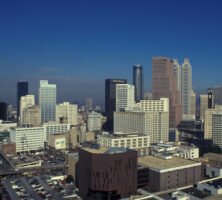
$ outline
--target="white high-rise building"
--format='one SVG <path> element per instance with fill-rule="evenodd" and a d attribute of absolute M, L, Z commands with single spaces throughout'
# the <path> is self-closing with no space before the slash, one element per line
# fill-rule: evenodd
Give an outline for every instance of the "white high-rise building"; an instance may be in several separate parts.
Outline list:
<path fill-rule="evenodd" d="M 48 84 L 48 80 L 40 80 L 39 97 L 39 102 L 41 113 L 41 123 L 43 123 L 49 121 L 55 121 L 56 119 L 56 85 L 54 84 Z"/>
<path fill-rule="evenodd" d="M 186 121 L 193 120 L 195 119 L 195 115 L 193 114 L 191 106 L 192 102 L 191 98 L 192 92 L 192 68 L 188 58 L 185 58 L 183 63 L 182 66 L 180 66 L 177 59 L 174 59 L 174 74 L 176 81 L 176 85 L 177 89 L 180 93 L 180 101 L 183 107 L 183 120 Z"/>
<path fill-rule="evenodd" d="M 25 109 L 24 113 L 23 118 L 24 119 L 23 124 L 27 125 L 40 126 L 41 124 L 40 109 L 39 105 L 34 105 L 36 106 L 27 107 L 29 108 Z"/>
<path fill-rule="evenodd" d="M 168 141 L 169 139 L 169 112 L 153 111 L 136 111 L 130 110 L 132 111 L 118 112 L 114 112 L 114 132 L 120 132 L 129 133 L 136 132 L 144 134 L 150 136 L 150 141 L 151 143 L 155 143 L 159 141 Z"/>
<path fill-rule="evenodd" d="M 71 104 L 68 102 L 64 102 L 61 104 L 56 105 L 56 122 L 59 123 L 60 123 L 60 119 L 63 118 L 63 119 L 67 119 L 67 123 L 71 125 L 75 125 L 74 126 L 78 124 L 77 116 L 78 114 L 78 105 L 76 104 Z"/>
<path fill-rule="evenodd" d="M 195 120 L 196 117 L 196 94 L 195 91 L 194 93 L 192 89 L 191 96 L 191 112 L 190 110 L 192 117 L 193 115 Z"/>
<path fill-rule="evenodd" d="M 21 125 L 22 124 L 24 124 L 24 113 L 26 109 L 34 105 L 35 105 L 35 96 L 33 95 L 25 95 L 27 96 L 22 96 L 20 99 L 20 117 L 19 117 Z"/>
<path fill-rule="evenodd" d="M 116 84 L 116 111 L 119 111 L 120 109 L 124 109 L 128 107 L 134 107 L 135 105 L 135 95 L 134 97 L 135 90 L 134 92 L 135 88 L 134 85 L 126 84 Z"/>
<path fill-rule="evenodd" d="M 89 113 L 87 119 L 87 125 L 88 131 L 97 131 L 101 130 L 101 126 L 102 122 L 101 120 L 102 116 L 101 113 L 99 113 L 92 111 L 94 112 Z"/>
<path fill-rule="evenodd" d="M 182 63 L 181 74 L 181 95 L 183 110 L 183 120 L 188 120 L 192 119 L 191 114 L 191 101 L 192 83 L 192 68 L 188 58 L 185 58 L 184 61 L 183 65 Z"/>
<path fill-rule="evenodd" d="M 173 62 L 174 60 L 174 75 L 176 79 L 176 85 L 177 89 L 180 93 L 180 104 L 181 102 L 181 67 L 178 62 L 178 59 L 174 59 Z"/>
<path fill-rule="evenodd" d="M 10 141 L 16 144 L 16 153 L 21 152 L 44 149 L 44 141 L 46 132 L 45 131 L 44 127 L 40 127 L 22 128 L 15 127 L 10 129 Z"/>

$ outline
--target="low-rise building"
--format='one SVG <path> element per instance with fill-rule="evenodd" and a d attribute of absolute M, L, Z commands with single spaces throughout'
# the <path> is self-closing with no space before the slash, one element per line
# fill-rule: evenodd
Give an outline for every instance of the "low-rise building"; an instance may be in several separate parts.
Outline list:
<path fill-rule="evenodd" d="M 151 192 L 154 192 L 166 190 L 182 187 L 195 184 L 201 180 L 201 163 L 177 157 L 171 157 L 173 158 L 167 160 L 159 158 L 152 156 L 146 156 L 142 157 L 138 157 L 138 165 L 140 166 L 147 167 L 149 170 L 149 176 L 148 187 Z"/>
<path fill-rule="evenodd" d="M 46 133 L 44 127 L 29 127 L 23 128 L 19 127 L 15 127 L 10 129 L 10 141 L 16 144 L 16 153 L 20 153 L 20 152 L 36 150 L 44 149 L 44 140 L 46 136 Z"/>
<path fill-rule="evenodd" d="M 125 148 L 134 149 L 138 151 L 138 156 L 142 155 L 140 156 L 148 155 L 149 151 L 150 141 L 150 137 L 147 135 L 142 134 L 138 133 L 129 133 L 115 132 L 117 133 L 110 134 L 98 135 L 97 138 L 97 143 L 102 147 L 123 147 Z"/>
<path fill-rule="evenodd" d="M 68 134 L 66 133 L 64 134 L 49 134 L 47 140 L 47 142 L 48 146 L 49 146 L 57 150 L 60 149 L 66 149 L 68 146 L 68 139 L 67 141 L 68 137 Z"/>
<path fill-rule="evenodd" d="M 0 150 L 2 154 L 7 155 L 15 155 L 16 153 L 16 144 L 12 142 L 9 140 L 2 140 L 4 141 L 0 142 Z"/>
<path fill-rule="evenodd" d="M 151 145 L 151 155 L 156 156 L 154 157 L 159 157 L 167 159 L 171 159 L 173 156 L 188 159 L 194 159 L 199 158 L 199 148 L 189 144 L 180 142 L 175 143 L 169 142 L 158 142 L 157 144 Z"/>

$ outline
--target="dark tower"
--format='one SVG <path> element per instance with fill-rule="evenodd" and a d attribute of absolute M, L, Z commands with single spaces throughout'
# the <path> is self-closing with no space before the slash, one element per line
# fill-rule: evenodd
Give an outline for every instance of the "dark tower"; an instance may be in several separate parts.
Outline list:
<path fill-rule="evenodd" d="M 208 108 L 213 108 L 213 90 L 212 89 L 208 89 Z"/>
<path fill-rule="evenodd" d="M 112 129 L 113 119 L 113 113 L 116 109 L 116 84 L 126 84 L 127 82 L 127 80 L 125 79 L 106 79 L 105 82 L 105 113 L 107 117 L 107 121 L 108 129 Z"/>
<path fill-rule="evenodd" d="M 143 99 L 144 99 L 143 83 L 143 66 L 139 65 L 135 65 L 134 67 L 133 65 L 133 84 L 135 87 L 135 101 L 138 102 Z"/>
<path fill-rule="evenodd" d="M 3 102 L 0 102 L 0 120 L 7 121 L 7 103 Z"/>
<path fill-rule="evenodd" d="M 20 114 L 20 100 L 21 96 L 24 96 L 28 94 L 28 82 L 17 82 L 17 119 L 19 118 Z"/>

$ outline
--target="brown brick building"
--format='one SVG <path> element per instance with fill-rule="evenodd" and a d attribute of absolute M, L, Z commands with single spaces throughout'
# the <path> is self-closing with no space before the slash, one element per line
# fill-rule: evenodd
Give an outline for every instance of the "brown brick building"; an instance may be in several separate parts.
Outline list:
<path fill-rule="evenodd" d="M 137 153 L 135 150 L 131 150 L 123 148 L 112 148 L 105 148 L 95 149 L 85 148 L 79 150 L 79 161 L 77 164 L 77 185 L 80 192 L 80 196 L 84 199 L 119 199 L 129 197 L 132 195 L 136 194 L 137 186 Z"/>
<path fill-rule="evenodd" d="M 146 167 L 149 169 L 148 178 L 148 189 L 152 192 L 162 191 L 195 184 L 201 180 L 201 163 L 176 157 L 174 157 L 170 160 L 166 160 L 158 158 L 151 156 L 147 156 L 143 157 L 138 157 L 138 162 L 140 166 Z"/>
<path fill-rule="evenodd" d="M 173 62 L 174 61 L 169 58 L 165 57 L 153 57 L 152 60 L 152 97 L 154 100 L 158 100 L 161 98 L 169 98 L 169 109 L 170 113 L 169 116 L 170 128 L 174 128 L 178 126 L 180 123 L 182 119 L 182 107 L 180 103 L 180 94 L 178 90 L 177 92 L 176 85 L 176 79 L 173 72 Z"/>

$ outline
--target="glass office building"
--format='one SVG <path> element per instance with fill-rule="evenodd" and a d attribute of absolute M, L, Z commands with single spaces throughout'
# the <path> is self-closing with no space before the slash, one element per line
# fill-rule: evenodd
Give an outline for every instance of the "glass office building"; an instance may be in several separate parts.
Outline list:
<path fill-rule="evenodd" d="M 55 121 L 56 117 L 56 85 L 54 84 L 48 84 L 48 80 L 40 80 L 39 97 L 39 102 L 41 113 L 41 123 L 43 123 L 49 121 Z"/>

